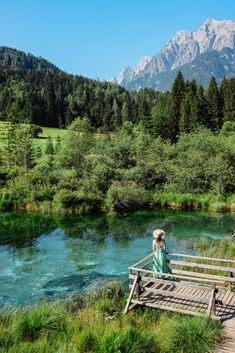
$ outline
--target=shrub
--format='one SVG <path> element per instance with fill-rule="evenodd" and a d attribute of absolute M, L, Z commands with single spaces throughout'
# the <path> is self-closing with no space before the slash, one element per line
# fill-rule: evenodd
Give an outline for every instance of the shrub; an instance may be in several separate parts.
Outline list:
<path fill-rule="evenodd" d="M 159 352 L 153 335 L 151 335 L 146 332 L 142 332 L 136 328 L 128 328 L 126 331 L 116 330 L 110 332 L 104 336 L 100 352 L 109 353 L 155 353 Z"/>
<path fill-rule="evenodd" d="M 97 301 L 96 306 L 97 310 L 104 314 L 112 315 L 115 310 L 114 303 L 114 301 L 113 300 L 107 299 L 99 299 L 101 300 Z"/>
<path fill-rule="evenodd" d="M 157 331 L 157 339 L 162 353 L 167 353 L 171 352 L 178 353 L 205 353 L 210 352 L 220 338 L 220 324 L 217 322 L 206 318 L 175 315 L 170 318 L 164 315 L 160 321 L 159 327 Z"/>
<path fill-rule="evenodd" d="M 42 334 L 50 334 L 54 332 L 62 332 L 66 331 L 67 327 L 67 321 L 63 310 L 59 309 L 55 307 L 43 305 L 31 311 L 26 311 L 22 312 L 16 320 L 14 326 L 14 332 L 17 338 L 23 340 L 34 340 L 38 338 Z"/>
<path fill-rule="evenodd" d="M 95 336 L 91 330 L 90 328 L 86 328 L 80 333 L 79 342 L 79 351 L 82 352 L 90 352 L 93 348 L 97 341 L 96 337 Z"/>
<path fill-rule="evenodd" d="M 107 192 L 106 201 L 106 205 L 110 211 L 122 212 L 123 211 L 130 211 L 138 208 L 145 205 L 150 201 L 148 192 L 143 188 L 139 186 L 134 182 L 127 182 L 125 183 L 117 181 L 114 181 L 110 187 Z"/>

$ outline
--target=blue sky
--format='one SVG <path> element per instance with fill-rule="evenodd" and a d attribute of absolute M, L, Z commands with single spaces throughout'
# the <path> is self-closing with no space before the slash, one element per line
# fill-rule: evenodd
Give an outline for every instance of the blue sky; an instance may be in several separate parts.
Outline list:
<path fill-rule="evenodd" d="M 0 20 L 0 45 L 10 46 L 45 58 L 52 62 L 65 71 L 99 79 L 109 79 L 116 75 L 119 71 L 127 66 L 136 64 L 143 55 L 155 55 L 177 31 L 182 29 L 195 30 L 208 18 L 223 19 L 231 19 L 235 21 L 235 0 L 89 0 L 0 0 L 1 15 Z"/>

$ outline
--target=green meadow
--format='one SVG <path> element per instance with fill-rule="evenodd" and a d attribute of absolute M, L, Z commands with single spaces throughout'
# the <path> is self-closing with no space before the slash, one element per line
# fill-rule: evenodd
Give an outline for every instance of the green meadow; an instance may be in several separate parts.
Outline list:
<path fill-rule="evenodd" d="M 51 138 L 54 143 L 59 135 L 62 139 L 63 138 L 66 132 L 66 129 L 54 128 L 46 127 L 42 127 L 43 131 L 42 134 L 39 134 L 38 138 L 33 138 L 33 141 L 41 146 L 42 148 L 45 147 L 47 139 L 50 135 Z M 0 121 L 0 147 L 6 145 L 7 141 L 8 122 L 4 121 Z"/>

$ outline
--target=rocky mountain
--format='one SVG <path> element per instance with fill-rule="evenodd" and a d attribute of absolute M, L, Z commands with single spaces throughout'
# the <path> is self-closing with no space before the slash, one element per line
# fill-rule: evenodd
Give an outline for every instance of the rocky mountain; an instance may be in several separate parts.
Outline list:
<path fill-rule="evenodd" d="M 235 23 L 230 20 L 217 21 L 209 18 L 200 28 L 194 32 L 186 31 L 185 30 L 177 32 L 175 36 L 170 40 L 162 50 L 151 58 L 147 57 L 142 58 L 139 64 L 133 68 L 129 67 L 121 72 L 114 81 L 129 89 L 138 89 L 144 87 L 151 87 L 161 90 L 165 90 L 169 89 L 173 81 L 178 70 L 182 71 L 187 79 L 195 79 L 206 87 L 212 75 L 213 75 L 220 81 L 224 75 L 229 76 L 234 75 L 235 53 Z"/>

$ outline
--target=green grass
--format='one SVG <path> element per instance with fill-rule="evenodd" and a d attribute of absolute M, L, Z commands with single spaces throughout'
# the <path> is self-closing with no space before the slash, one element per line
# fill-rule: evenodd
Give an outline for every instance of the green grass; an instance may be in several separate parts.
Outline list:
<path fill-rule="evenodd" d="M 33 141 L 38 144 L 42 147 L 44 147 L 46 143 L 48 137 L 51 136 L 52 139 L 55 143 L 57 137 L 60 136 L 62 139 L 64 135 L 65 135 L 67 130 L 65 129 L 53 128 L 45 127 L 41 127 L 43 128 L 43 132 L 44 133 L 40 134 L 38 138 L 34 138 Z M 7 130 L 8 122 L 4 121 L 0 121 L 0 147 L 4 146 L 6 143 Z"/>
<path fill-rule="evenodd" d="M 167 353 L 171 352 L 178 353 L 204 353 L 212 351 L 221 336 L 221 328 L 219 323 L 210 319 L 163 313 L 157 310 L 148 308 L 140 308 L 125 315 L 123 311 L 126 295 L 120 283 L 112 283 L 95 293 L 89 294 L 85 297 L 79 296 L 68 302 L 55 302 L 39 304 L 32 308 L 26 307 L 0 311 L 0 353 L 44 353 L 63 353 L 67 352 L 74 353 L 86 353 Z"/>
<path fill-rule="evenodd" d="M 194 209 L 199 209 L 217 212 L 224 212 L 228 211 L 235 212 L 235 203 L 234 196 L 226 197 L 222 195 L 218 195 L 211 193 L 199 194 L 185 193 L 181 193 L 172 191 L 160 190 L 162 191 L 157 191 L 153 193 L 153 202 L 157 204 L 162 207 L 167 207 L 172 208 L 189 210 Z"/>

